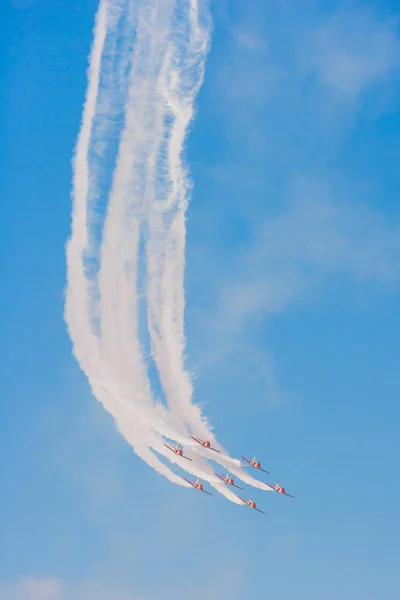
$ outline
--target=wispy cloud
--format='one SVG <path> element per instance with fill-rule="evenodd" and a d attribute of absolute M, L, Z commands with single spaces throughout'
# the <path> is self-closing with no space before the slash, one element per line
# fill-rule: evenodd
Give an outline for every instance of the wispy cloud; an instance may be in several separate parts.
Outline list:
<path fill-rule="evenodd" d="M 231 253 L 229 261 L 222 268 L 216 267 L 212 281 L 214 288 L 214 301 L 206 313 L 192 316 L 197 324 L 195 332 L 199 347 L 203 349 L 197 357 L 196 366 L 201 373 L 215 374 L 218 379 L 243 380 L 255 401 L 258 396 L 274 406 L 284 400 L 285 395 L 277 381 L 274 358 L 252 332 L 257 331 L 264 320 L 284 311 L 292 305 L 300 302 L 304 306 L 313 303 L 316 295 L 323 302 L 325 288 L 332 292 L 333 280 L 337 290 L 362 285 L 364 289 L 377 288 L 384 292 L 398 293 L 400 286 L 400 221 L 384 216 L 352 195 L 353 190 L 344 182 L 299 176 L 289 184 L 281 206 L 252 226 L 245 248 Z"/>
<path fill-rule="evenodd" d="M 350 8 L 338 3 L 329 10 L 311 3 L 261 5 L 253 1 L 238 5 L 232 15 L 225 18 L 227 41 L 223 55 L 217 55 L 219 66 L 209 73 L 210 92 L 216 100 L 215 109 L 226 128 L 225 134 L 234 139 L 242 135 L 248 143 L 254 147 L 254 154 L 266 153 L 266 167 L 270 162 L 270 151 L 278 152 L 282 163 L 296 162 L 292 154 L 297 144 L 303 143 L 304 158 L 321 161 L 321 154 L 332 155 L 351 128 L 354 116 L 366 103 L 374 108 L 374 117 L 386 110 L 391 85 L 400 65 L 399 39 L 396 20 L 374 13 L 373 9 L 356 3 Z"/>
<path fill-rule="evenodd" d="M 383 186 L 366 168 L 360 173 L 364 149 L 358 146 L 354 126 L 365 129 L 392 108 L 391 102 L 399 81 L 399 38 L 396 21 L 356 2 L 351 8 L 339 3 L 329 9 L 307 2 L 297 4 L 279 3 L 264 5 L 251 1 L 221 8 L 228 44 L 215 50 L 203 99 L 218 127 L 218 134 L 229 140 L 229 146 L 208 163 L 204 158 L 197 170 L 214 183 L 210 188 L 211 200 L 203 211 L 197 208 L 196 219 L 212 217 L 212 234 L 197 238 L 203 257 L 196 264 L 196 278 L 200 280 L 205 263 L 202 294 L 207 300 L 207 317 L 200 309 L 191 313 L 196 339 L 202 340 L 203 353 L 196 364 L 219 372 L 223 366 L 235 377 L 239 371 L 248 382 L 248 368 L 242 369 L 244 355 L 252 356 L 253 364 L 274 364 L 267 358 L 258 360 L 265 351 L 251 335 L 265 316 L 283 311 L 295 301 L 308 301 L 316 290 L 321 299 L 324 284 L 333 280 L 341 284 L 365 284 L 397 292 L 399 283 L 400 221 L 381 211 Z M 280 397 L 272 369 L 258 367 L 259 377 L 269 377 L 272 397 Z M 381 139 L 375 149 L 375 162 L 379 157 Z M 230 243 L 236 231 L 237 244 Z M 358 171 L 352 170 L 350 164 L 357 164 Z M 231 216 L 232 227 L 227 221 L 226 214 Z"/>
<path fill-rule="evenodd" d="M 3 600 L 141 600 L 137 595 L 128 595 L 94 582 L 86 582 L 75 584 L 70 584 L 58 579 L 48 578 L 39 579 L 37 578 L 24 578 L 16 582 L 8 585 L 0 585 L 0 599 Z"/>
<path fill-rule="evenodd" d="M 327 93 L 333 95 L 334 99 L 339 101 L 354 102 L 371 87 L 382 82 L 400 63 L 400 44 L 396 30 L 396 23 L 392 20 L 383 21 L 377 18 L 367 10 L 342 10 L 336 13 L 329 15 L 305 38 L 299 52 L 306 70 L 314 71 L 320 83 L 328 88 Z"/>
<path fill-rule="evenodd" d="M 116 586 L 110 586 L 94 580 L 71 582 L 57 578 L 47 578 L 23 577 L 16 581 L 8 583 L 0 583 L 0 600 L 154 600 L 161 596 L 167 600 L 175 598 L 181 589 L 190 587 L 192 582 L 182 573 L 179 578 L 170 589 L 154 590 L 150 594 L 143 595 L 139 593 L 122 591 Z M 200 600 L 205 597 L 211 600 L 219 600 L 227 594 L 235 600 L 243 597 L 244 575 L 243 563 L 237 558 L 233 559 L 225 558 L 218 565 L 214 564 L 207 566 L 207 577 L 192 588 L 190 594 L 193 600 Z"/>
<path fill-rule="evenodd" d="M 327 276 L 334 274 L 344 275 L 359 282 L 375 283 L 392 289 L 400 284 L 400 223 L 390 221 L 361 203 L 341 196 L 338 188 L 318 179 L 300 177 L 292 183 L 288 192 L 288 199 L 279 214 L 264 221 L 255 228 L 250 250 L 241 253 L 236 264 L 235 272 L 242 274 L 222 291 L 220 305 L 224 307 L 218 320 L 222 324 L 223 315 L 231 324 L 242 325 L 246 317 L 259 311 L 270 313 L 280 312 L 296 299 L 323 282 Z"/>

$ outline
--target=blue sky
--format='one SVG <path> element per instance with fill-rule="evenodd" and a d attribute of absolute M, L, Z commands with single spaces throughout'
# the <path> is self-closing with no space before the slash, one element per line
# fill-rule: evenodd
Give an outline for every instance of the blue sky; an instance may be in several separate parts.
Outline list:
<path fill-rule="evenodd" d="M 0 439 L 2 490 L 1 496 L 0 598 L 6 600 L 148 600 L 186 597 L 199 598 L 264 598 L 266 591 L 284 598 L 374 598 L 393 593 L 400 587 L 397 454 L 399 431 L 399 328 L 400 239 L 398 162 L 400 66 L 399 2 L 328 2 L 322 8 L 313 2 L 273 3 L 222 1 L 211 5 L 215 29 L 187 149 L 194 189 L 188 212 L 186 278 L 188 362 L 195 375 L 195 400 L 203 405 L 219 439 L 233 455 L 256 454 L 297 498 L 253 493 L 266 516 L 170 484 L 138 459 L 94 398 L 73 357 L 63 317 L 65 280 L 65 244 L 70 228 L 71 155 L 79 127 L 96 3 L 20 1 L 3 3 L 0 9 L 2 28 L 0 61 L 2 149 L 0 166 L 2 295 L 0 300 L 2 402 Z"/>

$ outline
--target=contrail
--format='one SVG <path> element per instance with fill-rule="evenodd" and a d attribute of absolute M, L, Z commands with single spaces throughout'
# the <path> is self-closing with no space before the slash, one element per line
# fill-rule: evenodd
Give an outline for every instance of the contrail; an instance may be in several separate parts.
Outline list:
<path fill-rule="evenodd" d="M 185 217 L 190 187 L 182 156 L 188 126 L 193 118 L 195 101 L 203 79 L 211 28 L 206 3 L 189 0 L 101 0 L 97 14 L 88 71 L 88 84 L 81 125 L 73 161 L 73 204 L 71 237 L 67 245 L 67 283 L 65 315 L 76 358 L 87 376 L 94 395 L 114 418 L 118 429 L 140 458 L 171 481 L 188 487 L 187 482 L 171 470 L 159 457 L 206 481 L 232 502 L 238 502 L 236 495 L 217 479 L 207 458 L 229 468 L 237 477 L 261 489 L 266 487 L 241 470 L 239 461 L 223 453 L 199 407 L 192 403 L 192 382 L 184 364 L 185 352 L 184 314 Z M 145 309 L 152 356 L 165 394 L 166 404 L 155 402 L 147 362 L 140 314 L 143 304 Z M 222 453 L 206 457 L 203 448 L 188 441 L 189 432 L 212 441 Z M 190 448 L 192 462 L 181 459 L 162 445 L 165 439 L 177 441 Z"/>
<path fill-rule="evenodd" d="M 188 126 L 193 116 L 193 104 L 203 79 L 205 59 L 208 51 L 210 32 L 210 21 L 206 9 L 200 16 L 198 2 L 191 2 L 185 15 L 180 14 L 180 27 L 184 23 L 187 43 L 178 45 L 167 57 L 160 97 L 161 109 L 157 135 L 153 137 L 153 146 L 147 173 L 147 194 L 157 200 L 150 205 L 149 224 L 149 238 L 147 246 L 148 274 L 147 290 L 148 304 L 148 322 L 152 343 L 153 355 L 170 405 L 180 417 L 181 423 L 199 436 L 214 440 L 209 426 L 198 407 L 192 403 L 192 385 L 190 377 L 184 367 L 185 342 L 184 327 L 184 277 L 185 255 L 185 213 L 188 201 L 189 183 L 182 162 L 181 155 Z"/>
<path fill-rule="evenodd" d="M 115 374 L 110 372 L 112 365 L 104 354 L 103 340 L 94 332 L 94 322 L 96 314 L 96 286 L 85 270 L 85 263 L 97 257 L 96 242 L 93 236 L 95 208 L 99 198 L 99 183 L 104 176 L 102 161 L 105 153 L 104 148 L 113 129 L 113 118 L 118 115 L 121 103 L 125 101 L 123 90 L 118 87 L 119 81 L 114 79 L 114 86 L 107 79 L 108 72 L 103 65 L 116 62 L 120 65 L 115 77 L 120 77 L 126 62 L 126 51 L 118 57 L 116 53 L 116 37 L 121 19 L 132 22 L 132 10 L 126 2 L 102 1 L 99 6 L 94 32 L 94 40 L 89 61 L 87 94 L 83 112 L 82 124 L 73 161 L 73 197 L 72 234 L 67 249 L 68 284 L 67 288 L 65 314 L 76 357 L 87 375 L 94 393 L 116 420 L 118 428 L 139 455 L 153 467 L 172 481 L 188 485 L 157 459 L 154 454 L 148 451 L 146 443 L 146 427 L 140 418 L 125 407 L 115 390 L 115 385 L 104 386 L 105 373 L 109 382 L 115 380 Z M 139 390 L 137 385 L 133 388 L 136 398 L 146 394 L 147 390 Z M 100 85 L 101 80 L 105 86 L 102 103 Z M 151 421 L 147 419 L 149 431 Z"/>

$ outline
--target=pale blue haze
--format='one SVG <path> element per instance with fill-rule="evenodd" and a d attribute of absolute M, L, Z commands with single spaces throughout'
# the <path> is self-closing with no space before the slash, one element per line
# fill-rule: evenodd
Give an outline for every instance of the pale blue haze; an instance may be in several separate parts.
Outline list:
<path fill-rule="evenodd" d="M 399 2 L 339 2 L 319 3 L 303 0 L 297 3 L 223 0 L 213 3 L 214 36 L 187 150 L 195 191 L 188 211 L 186 280 L 188 365 L 195 375 L 195 400 L 203 405 L 221 443 L 234 455 L 256 454 L 296 499 L 253 491 L 265 517 L 231 504 L 216 494 L 213 499 L 170 484 L 137 458 L 93 396 L 72 355 L 64 319 L 65 243 L 70 231 L 71 156 L 79 128 L 96 2 L 6 0 L 0 6 L 0 136 L 1 381 L 0 600 L 133 600 L 178 599 L 245 600 L 276 595 L 285 600 L 370 600 L 397 595 L 400 589 L 399 438 L 400 212 L 399 208 L 400 60 Z"/>

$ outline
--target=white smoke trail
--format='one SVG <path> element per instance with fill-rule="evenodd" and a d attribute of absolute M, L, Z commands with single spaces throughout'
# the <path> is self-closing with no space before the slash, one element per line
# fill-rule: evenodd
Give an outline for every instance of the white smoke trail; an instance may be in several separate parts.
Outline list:
<path fill-rule="evenodd" d="M 149 217 L 150 229 L 147 247 L 148 273 L 148 301 L 149 329 L 152 341 L 153 354 L 170 405 L 180 417 L 181 426 L 187 426 L 201 437 L 215 441 L 207 422 L 203 419 L 199 408 L 191 403 L 192 387 L 190 378 L 184 367 L 185 338 L 184 333 L 184 305 L 185 227 L 185 215 L 188 199 L 188 184 L 181 161 L 181 156 L 187 129 L 193 115 L 193 104 L 203 79 L 205 58 L 208 50 L 210 27 L 207 13 L 200 17 L 197 2 L 191 2 L 186 16 L 186 45 L 176 47 L 174 52 L 169 54 L 163 73 L 164 79 L 161 89 L 158 135 L 153 137 L 153 149 L 148 163 L 147 182 L 147 194 L 157 200 L 151 204 Z"/>
<path fill-rule="evenodd" d="M 113 95 L 108 94 L 102 109 L 99 100 L 101 93 L 99 89 L 101 74 L 101 65 L 106 57 L 106 41 L 108 37 L 108 59 L 112 63 L 115 58 L 116 35 L 119 21 L 123 17 L 129 21 L 133 18 L 131 8 L 127 11 L 125 2 L 101 1 L 97 15 L 94 33 L 94 41 L 89 61 L 88 78 L 88 86 L 81 127 L 73 163 L 73 189 L 74 205 L 72 219 L 72 234 L 67 249 L 68 285 L 66 299 L 65 315 L 77 359 L 87 375 L 94 393 L 104 406 L 116 419 L 119 429 L 140 455 L 146 456 L 149 463 L 168 478 L 183 485 L 188 485 L 173 473 L 150 452 L 151 457 L 143 449 L 143 423 L 136 424 L 136 436 L 131 415 L 102 384 L 102 379 L 110 367 L 101 358 L 101 340 L 93 332 L 93 319 L 95 315 L 95 301 L 92 280 L 85 274 L 84 258 L 96 257 L 95 241 L 91 235 L 90 219 L 95 212 L 96 194 L 99 188 L 98 182 L 102 177 L 102 146 L 97 143 L 95 148 L 91 147 L 92 139 L 96 137 L 93 131 L 97 122 L 98 135 L 104 144 L 110 134 L 113 117 L 118 114 L 124 93 L 115 94 L 115 86 L 113 86 Z M 101 159 L 90 161 L 90 151 Z M 122 69 L 126 53 L 122 52 Z"/>
<path fill-rule="evenodd" d="M 88 86 L 81 127 L 73 163 L 73 197 L 72 234 L 67 249 L 68 282 L 65 315 L 77 360 L 87 375 L 95 396 L 114 417 L 119 430 L 140 457 L 175 484 L 189 485 L 160 461 L 155 452 L 197 477 L 202 477 L 232 502 L 238 502 L 236 495 L 216 478 L 202 448 L 195 443 L 190 444 L 192 462 L 183 460 L 163 446 L 164 437 L 188 445 L 187 430 L 210 440 L 219 448 L 199 408 L 192 404 L 192 384 L 184 366 L 185 339 L 184 320 L 185 212 L 188 200 L 188 182 L 181 159 L 187 128 L 193 116 L 193 106 L 202 81 L 209 40 L 210 26 L 206 13 L 201 16 L 196 0 L 146 0 L 136 3 L 125 0 L 102 0 L 97 14 L 88 72 Z M 166 396 L 168 407 L 154 402 L 140 337 L 140 300 L 138 293 L 141 265 L 139 255 L 145 243 L 147 260 L 147 320 L 154 358 Z M 250 484 L 265 489 L 263 485 L 242 471 L 240 462 L 223 453 L 210 457 Z"/>

